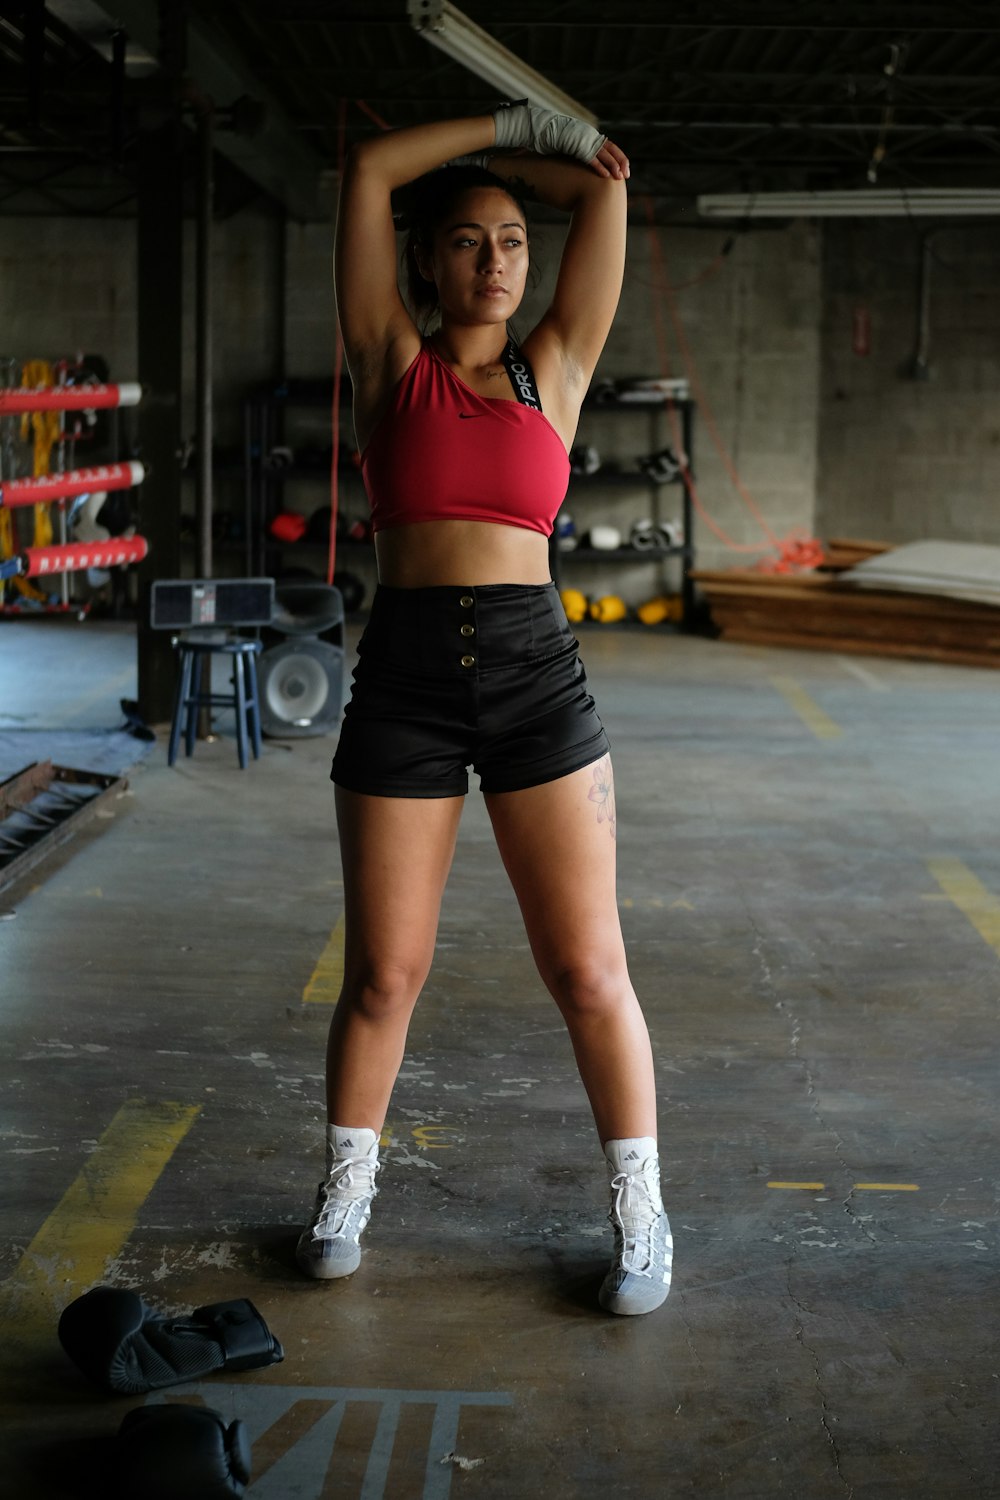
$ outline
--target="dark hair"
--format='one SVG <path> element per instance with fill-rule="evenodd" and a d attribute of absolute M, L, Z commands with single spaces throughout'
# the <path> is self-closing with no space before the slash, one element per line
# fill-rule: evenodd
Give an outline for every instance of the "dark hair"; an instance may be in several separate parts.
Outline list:
<path fill-rule="evenodd" d="M 432 247 L 435 233 L 465 193 L 476 188 L 498 189 L 516 204 L 527 225 L 527 215 L 521 198 L 511 184 L 485 168 L 473 165 L 443 167 L 409 183 L 400 195 L 401 212 L 397 216 L 397 223 L 408 230 L 404 251 L 407 292 L 417 317 L 426 320 L 438 307 L 437 286 L 421 274 L 416 257 L 416 249 L 428 250 Z"/>

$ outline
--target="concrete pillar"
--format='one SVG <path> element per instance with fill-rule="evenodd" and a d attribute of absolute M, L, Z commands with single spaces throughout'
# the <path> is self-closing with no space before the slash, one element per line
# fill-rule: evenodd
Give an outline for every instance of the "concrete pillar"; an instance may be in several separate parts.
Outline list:
<path fill-rule="evenodd" d="M 146 393 L 139 409 L 140 454 L 149 471 L 140 492 L 139 530 L 150 542 L 150 552 L 139 573 L 138 690 L 140 711 L 147 722 L 160 723 L 171 717 L 176 667 L 169 634 L 149 629 L 149 591 L 154 578 L 180 577 L 182 334 L 183 297 L 182 202 L 183 168 L 178 129 L 174 121 L 161 122 L 142 131 L 138 142 L 139 176 L 137 252 L 138 374 Z"/>

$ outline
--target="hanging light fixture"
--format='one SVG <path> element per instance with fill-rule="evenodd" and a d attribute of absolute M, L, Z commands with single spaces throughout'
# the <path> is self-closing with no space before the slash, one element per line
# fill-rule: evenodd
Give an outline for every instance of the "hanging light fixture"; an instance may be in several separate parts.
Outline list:
<path fill-rule="evenodd" d="M 585 121 L 596 128 L 598 122 L 596 116 L 495 40 L 492 36 L 470 20 L 448 0 L 408 0 L 408 12 L 412 27 L 429 41 L 496 89 L 501 97 L 507 99 L 527 98 L 530 102 Z"/>
<path fill-rule="evenodd" d="M 889 217 L 932 217 L 1000 216 L 1000 189 L 948 189 L 944 188 L 888 189 L 871 188 L 854 191 L 774 192 L 704 195 L 697 198 L 697 210 L 702 217 L 732 219 L 762 218 Z"/>

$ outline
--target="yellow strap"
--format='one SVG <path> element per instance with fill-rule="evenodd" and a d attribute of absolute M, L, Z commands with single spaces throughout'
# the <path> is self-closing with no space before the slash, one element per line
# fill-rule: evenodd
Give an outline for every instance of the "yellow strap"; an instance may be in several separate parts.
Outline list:
<path fill-rule="evenodd" d="M 52 545 L 54 534 L 48 503 L 37 503 L 34 507 L 34 530 L 32 546 L 44 547 Z"/>
<path fill-rule="evenodd" d="M 49 596 L 33 584 L 28 578 L 18 577 L 13 580 L 14 589 L 24 597 L 41 604 L 48 604 Z"/>
<path fill-rule="evenodd" d="M 57 411 L 36 411 L 22 415 L 21 436 L 25 441 L 32 433 L 34 444 L 33 471 L 35 478 L 50 473 L 51 449 L 58 440 L 61 432 L 61 414 Z M 32 388 L 52 388 L 55 384 L 55 373 L 52 364 L 45 360 L 33 360 L 25 363 L 22 369 L 22 386 Z"/>
<path fill-rule="evenodd" d="M 9 511 L 0 506 L 0 558 L 9 558 L 14 556 L 19 549 L 15 544 L 13 517 Z M 29 580 L 22 577 L 17 577 L 10 581 L 14 590 L 23 597 L 41 604 L 48 603 L 48 596 Z"/>

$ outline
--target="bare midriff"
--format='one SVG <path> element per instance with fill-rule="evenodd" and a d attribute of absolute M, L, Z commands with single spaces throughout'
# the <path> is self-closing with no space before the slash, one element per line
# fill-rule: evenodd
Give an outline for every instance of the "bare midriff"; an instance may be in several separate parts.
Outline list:
<path fill-rule="evenodd" d="M 483 586 L 502 583 L 545 584 L 551 579 L 547 538 L 541 533 L 518 527 L 468 520 L 440 520 L 386 528 L 376 534 L 375 545 L 380 583 L 393 588 L 418 588 L 440 586 Z"/>

